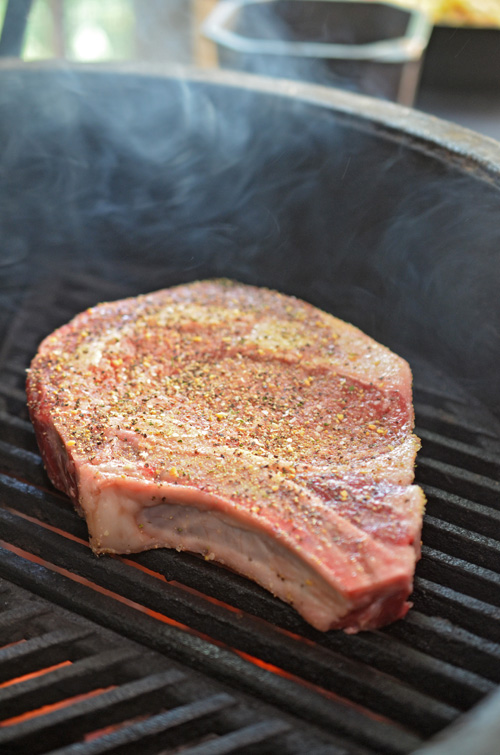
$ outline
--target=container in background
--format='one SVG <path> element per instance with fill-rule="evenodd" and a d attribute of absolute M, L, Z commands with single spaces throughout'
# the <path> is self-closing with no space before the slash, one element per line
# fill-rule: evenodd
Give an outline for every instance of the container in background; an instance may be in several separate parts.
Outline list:
<path fill-rule="evenodd" d="M 431 22 L 425 14 L 386 3 L 357 0 L 221 0 L 204 24 L 204 34 L 217 44 L 219 64 L 223 67 L 280 77 L 311 81 L 338 87 L 411 105 L 415 97 L 423 56 L 432 28 Z"/>

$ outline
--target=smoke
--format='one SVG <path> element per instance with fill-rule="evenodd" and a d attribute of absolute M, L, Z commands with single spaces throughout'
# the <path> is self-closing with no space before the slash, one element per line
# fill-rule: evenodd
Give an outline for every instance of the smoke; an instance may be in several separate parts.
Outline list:
<path fill-rule="evenodd" d="M 2 92 L 5 119 L 2 206 L 2 220 L 15 224 L 8 235 L 27 242 L 33 259 L 43 258 L 50 247 L 51 257 L 60 256 L 66 264 L 92 266 L 102 275 L 128 277 L 127 265 L 137 269 L 138 280 L 169 283 L 172 270 L 203 273 L 205 267 L 222 274 L 230 257 L 237 273 L 248 278 L 257 261 L 273 250 L 267 266 L 272 267 L 272 258 L 286 243 L 281 234 L 281 217 L 289 214 L 285 206 L 305 204 L 319 173 L 326 169 L 316 124 L 304 122 L 301 105 L 292 106 L 290 123 L 284 125 L 281 105 L 271 96 L 264 97 L 256 110 L 254 92 L 192 83 L 182 77 L 169 79 L 59 71 L 33 70 L 8 74 Z M 283 258 L 274 284 L 284 283 L 287 264 Z M 26 234 L 36 233 L 37 240 L 26 241 Z M 164 272 L 159 281 L 157 269 Z"/>
<path fill-rule="evenodd" d="M 498 411 L 500 334 L 498 283 L 500 276 L 500 203 L 497 185 L 445 155 L 430 153 L 404 135 L 378 128 L 362 117 L 340 113 L 298 97 L 296 84 L 254 84 L 237 76 L 224 82 L 214 76 L 157 75 L 33 67 L 3 69 L 0 93 L 0 229 L 4 261 L 16 251 L 17 262 L 0 268 L 1 290 L 8 292 L 9 303 L 30 277 L 34 283 L 45 267 L 54 275 L 94 276 L 102 282 L 96 301 L 108 281 L 111 298 L 117 283 L 132 294 L 209 276 L 226 276 L 295 294 L 351 322 L 414 361 L 423 358 L 452 375 Z"/>

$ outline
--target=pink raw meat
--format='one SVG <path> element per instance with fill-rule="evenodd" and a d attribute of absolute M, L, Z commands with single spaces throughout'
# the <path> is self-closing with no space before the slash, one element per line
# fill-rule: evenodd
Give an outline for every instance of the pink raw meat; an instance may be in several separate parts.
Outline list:
<path fill-rule="evenodd" d="M 302 301 L 268 290 L 222 280 L 198 282 L 91 308 L 45 339 L 32 363 L 27 382 L 29 408 L 46 468 L 53 484 L 68 494 L 87 522 L 91 546 L 96 553 L 128 553 L 166 546 L 203 554 L 251 578 L 291 605 L 317 629 L 343 628 L 349 632 L 379 627 L 406 615 L 416 561 L 419 557 L 424 494 L 413 482 L 418 439 L 413 434 L 411 375 L 408 363 L 355 328 Z"/>

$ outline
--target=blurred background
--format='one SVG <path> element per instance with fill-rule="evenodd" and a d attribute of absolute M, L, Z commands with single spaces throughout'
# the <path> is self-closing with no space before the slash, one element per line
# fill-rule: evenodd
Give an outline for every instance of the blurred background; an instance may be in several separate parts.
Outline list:
<path fill-rule="evenodd" d="M 269 33 L 270 15 L 261 20 L 257 32 L 250 11 L 243 15 L 239 7 L 246 2 L 204 0 L 0 0 L 0 55 L 34 61 L 57 59 L 83 63 L 134 61 L 192 64 L 205 67 L 223 66 L 298 78 L 307 78 L 398 101 L 463 125 L 500 140 L 500 0 L 393 0 L 388 4 L 365 0 L 247 0 L 248 11 L 277 8 L 280 26 L 274 19 L 273 35 Z M 318 63 L 318 46 L 307 59 L 298 47 L 313 42 L 326 46 L 340 42 L 358 50 L 369 47 L 375 57 L 370 59 L 370 83 L 361 69 L 367 61 L 343 62 L 344 68 L 330 66 L 329 78 L 321 73 L 318 66 L 305 70 L 303 61 Z M 404 40 L 406 46 L 397 48 L 402 34 L 394 30 L 400 22 L 397 9 L 387 15 L 387 5 L 421 14 L 428 24 L 428 35 L 420 28 L 422 51 L 416 50 L 415 37 Z M 400 89 L 374 85 L 396 64 L 400 65 L 397 75 L 405 77 L 406 94 Z M 274 45 L 281 37 L 293 45 L 277 55 L 262 54 L 261 38 Z M 413 59 L 411 70 L 395 58 L 402 52 Z M 415 19 L 408 13 L 401 23 L 415 33 Z M 248 43 L 247 35 L 255 49 L 235 52 L 234 44 Z M 385 31 L 390 43 L 389 48 L 377 50 L 373 43 L 384 42 Z M 333 7 L 337 14 L 335 23 L 325 20 Z M 380 74 L 380 55 L 385 56 Z M 278 69 L 269 63 L 278 60 Z M 220 13 L 221 7 L 226 8 L 226 15 Z M 346 26 L 339 34 L 338 25 Z"/>

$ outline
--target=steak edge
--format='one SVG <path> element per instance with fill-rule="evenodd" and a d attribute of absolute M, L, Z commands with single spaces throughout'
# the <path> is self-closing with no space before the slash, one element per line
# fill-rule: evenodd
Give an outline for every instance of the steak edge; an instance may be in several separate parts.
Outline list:
<path fill-rule="evenodd" d="M 421 444 L 414 434 L 410 368 L 405 361 L 354 327 L 306 303 L 273 291 L 222 280 L 202 281 L 98 306 L 85 311 L 43 341 L 27 375 L 28 407 L 46 469 L 53 484 L 66 493 L 86 520 L 94 553 L 131 553 L 164 546 L 198 553 L 249 577 L 292 606 L 318 630 L 341 628 L 348 632 L 380 627 L 407 614 L 416 560 L 420 557 L 420 537 L 425 499 L 422 490 L 413 484 L 415 456 Z"/>

